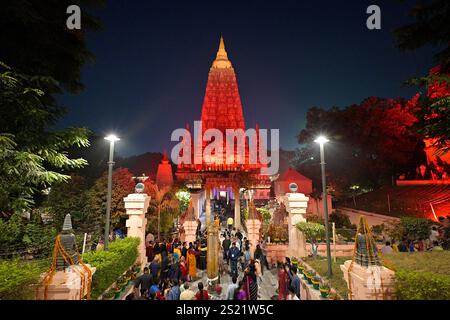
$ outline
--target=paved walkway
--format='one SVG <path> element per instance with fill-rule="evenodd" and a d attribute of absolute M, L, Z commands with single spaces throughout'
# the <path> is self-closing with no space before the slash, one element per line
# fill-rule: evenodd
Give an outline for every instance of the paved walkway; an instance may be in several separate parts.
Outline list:
<path fill-rule="evenodd" d="M 261 284 L 258 291 L 258 300 L 271 300 L 272 297 L 277 294 L 276 291 L 278 287 L 278 282 L 277 269 L 273 268 L 270 270 L 264 269 Z M 221 264 L 229 271 L 222 275 L 220 279 L 220 285 L 222 288 L 222 292 L 220 296 L 215 295 L 214 299 L 225 300 L 227 295 L 228 287 L 232 282 L 231 278 L 229 274 L 230 268 L 226 263 L 222 263 L 222 251 L 220 251 L 219 262 Z M 190 284 L 192 290 L 197 291 L 197 286 L 199 281 L 202 281 L 205 286 L 207 283 L 207 277 L 206 270 L 198 270 L 196 275 L 200 278 Z M 242 271 L 239 275 L 238 282 L 243 278 L 243 274 Z M 222 228 L 221 232 L 223 233 L 224 229 Z M 241 231 L 245 237 L 244 231 Z"/>
<path fill-rule="evenodd" d="M 274 268 L 270 270 L 265 270 L 263 275 L 261 284 L 258 291 L 258 300 L 271 300 L 271 297 L 277 294 L 276 291 L 278 287 L 277 270 Z M 229 273 L 225 273 L 227 274 L 221 276 L 220 281 L 220 285 L 222 288 L 222 292 L 220 296 L 214 297 L 215 299 L 224 300 L 226 299 L 229 284 L 233 283 L 232 282 Z M 207 277 L 206 270 L 198 270 L 197 274 L 200 278 L 195 281 L 190 283 L 190 288 L 196 292 L 198 284 L 201 280 L 205 286 L 207 283 Z M 239 276 L 238 281 L 242 279 L 243 275 L 242 272 Z"/>

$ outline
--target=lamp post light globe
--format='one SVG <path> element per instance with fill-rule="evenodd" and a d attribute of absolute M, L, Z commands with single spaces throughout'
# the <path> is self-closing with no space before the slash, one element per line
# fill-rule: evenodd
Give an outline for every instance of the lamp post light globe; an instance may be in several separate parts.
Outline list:
<path fill-rule="evenodd" d="M 330 141 L 324 136 L 319 136 L 313 141 L 319 144 L 320 148 L 321 169 L 322 181 L 322 185 L 323 197 L 322 197 L 324 212 L 324 216 L 326 241 L 327 257 L 328 270 L 327 274 L 329 278 L 332 276 L 331 250 L 330 241 L 328 211 L 328 198 L 326 184 L 325 165 L 324 144 Z"/>
<path fill-rule="evenodd" d="M 109 243 L 109 236 L 111 209 L 112 186 L 112 172 L 114 164 L 113 158 L 114 152 L 114 146 L 115 142 L 120 140 L 116 135 L 111 134 L 103 138 L 110 142 L 109 154 L 108 169 L 108 179 L 107 196 L 106 217 L 105 222 L 104 245 L 104 250 L 107 251 Z"/>
<path fill-rule="evenodd" d="M 113 134 L 111 134 L 107 136 L 103 139 L 107 140 L 111 142 L 119 141 L 121 139 L 119 138 L 115 135 Z"/>
<path fill-rule="evenodd" d="M 329 138 L 328 140 L 325 136 L 320 136 L 318 137 L 313 141 L 319 144 L 324 144 L 328 142 L 329 142 Z"/>

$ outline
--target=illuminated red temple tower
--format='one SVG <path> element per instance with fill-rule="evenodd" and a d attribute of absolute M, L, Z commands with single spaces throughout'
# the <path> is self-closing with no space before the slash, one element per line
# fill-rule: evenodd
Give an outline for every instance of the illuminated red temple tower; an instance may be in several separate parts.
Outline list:
<path fill-rule="evenodd" d="M 235 73 L 231 63 L 228 58 L 223 39 L 221 36 L 219 48 L 215 59 L 209 72 L 205 95 L 201 115 L 202 127 L 204 131 L 210 128 L 215 128 L 225 132 L 226 129 L 241 129 L 245 130 L 244 116 Z"/>
<path fill-rule="evenodd" d="M 196 164 L 192 161 L 192 164 L 179 164 L 176 173 L 177 179 L 185 184 L 191 191 L 192 206 L 198 218 L 205 218 L 207 224 L 211 217 L 211 209 L 210 200 L 213 200 L 215 204 L 224 202 L 229 203 L 234 201 L 234 218 L 236 227 L 240 227 L 240 189 L 243 185 L 243 177 L 249 181 L 255 181 L 251 188 L 265 188 L 270 187 L 269 177 L 260 175 L 260 164 L 249 164 L 249 146 L 246 140 L 245 159 L 236 158 L 237 146 L 235 150 L 234 163 L 227 163 L 225 156 L 226 152 L 225 144 L 226 142 L 225 133 L 227 129 L 246 129 L 241 101 L 235 72 L 231 62 L 228 58 L 223 38 L 221 37 L 218 51 L 209 71 L 205 94 L 201 114 L 202 134 L 209 129 L 219 129 L 224 136 L 223 155 L 213 154 L 213 159 L 203 159 L 202 164 Z M 202 152 L 208 143 L 203 141 L 202 146 Z M 195 158 L 192 152 L 192 160 Z"/>

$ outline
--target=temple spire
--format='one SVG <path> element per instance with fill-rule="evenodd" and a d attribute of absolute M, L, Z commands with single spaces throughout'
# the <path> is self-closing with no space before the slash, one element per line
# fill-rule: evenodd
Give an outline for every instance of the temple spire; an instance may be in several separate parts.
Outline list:
<path fill-rule="evenodd" d="M 226 54 L 224 41 L 222 35 L 221 35 L 220 39 L 219 50 L 217 51 L 221 52 L 225 52 L 225 54 Z"/>
<path fill-rule="evenodd" d="M 226 68 L 230 68 L 232 67 L 231 63 L 228 58 L 227 53 L 225 49 L 225 46 L 223 37 L 221 35 L 220 39 L 219 48 L 216 55 L 216 58 L 213 63 L 212 67 L 215 68 L 219 68 L 221 69 Z"/>

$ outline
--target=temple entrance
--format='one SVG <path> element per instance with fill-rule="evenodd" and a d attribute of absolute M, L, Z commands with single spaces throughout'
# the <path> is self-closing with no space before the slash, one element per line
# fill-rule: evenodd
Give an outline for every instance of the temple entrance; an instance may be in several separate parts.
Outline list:
<path fill-rule="evenodd" d="M 218 215 L 221 223 L 225 221 L 230 217 L 234 218 L 234 204 L 235 202 L 231 187 L 220 187 L 218 188 L 214 188 L 212 193 L 213 199 L 211 200 L 213 213 L 214 215 Z"/>

